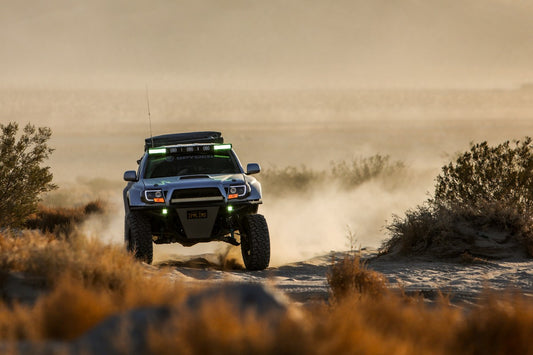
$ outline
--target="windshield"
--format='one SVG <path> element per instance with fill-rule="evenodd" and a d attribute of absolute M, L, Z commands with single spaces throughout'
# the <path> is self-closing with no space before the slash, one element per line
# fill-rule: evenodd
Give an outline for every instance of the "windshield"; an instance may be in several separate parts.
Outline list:
<path fill-rule="evenodd" d="M 233 156 L 229 151 L 224 153 L 215 155 L 211 154 L 161 155 L 149 155 L 145 171 L 144 178 L 158 178 L 176 176 L 204 174 L 235 174 L 241 172 Z"/>

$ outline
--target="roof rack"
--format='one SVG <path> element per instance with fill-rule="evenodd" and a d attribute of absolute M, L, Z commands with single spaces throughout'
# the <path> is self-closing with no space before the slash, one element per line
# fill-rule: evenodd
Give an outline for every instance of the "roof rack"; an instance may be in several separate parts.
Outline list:
<path fill-rule="evenodd" d="M 150 148 L 161 147 L 161 146 L 182 144 L 197 143 L 219 143 L 219 144 L 224 142 L 221 132 L 207 131 L 202 132 L 195 132 L 179 133 L 162 135 L 151 137 L 145 139 L 145 145 L 144 150 L 146 151 Z"/>

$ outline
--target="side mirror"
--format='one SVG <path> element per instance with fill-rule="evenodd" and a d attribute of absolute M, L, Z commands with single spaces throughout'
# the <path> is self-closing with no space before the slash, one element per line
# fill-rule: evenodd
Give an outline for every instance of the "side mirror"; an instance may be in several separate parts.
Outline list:
<path fill-rule="evenodd" d="M 131 170 L 124 172 L 124 180 L 127 181 L 133 181 L 133 182 L 138 180 L 137 178 L 136 171 L 132 170 Z"/>
<path fill-rule="evenodd" d="M 249 175 L 255 174 L 260 172 L 261 170 L 260 165 L 256 163 L 251 163 L 247 165 L 247 170 L 246 174 Z"/>

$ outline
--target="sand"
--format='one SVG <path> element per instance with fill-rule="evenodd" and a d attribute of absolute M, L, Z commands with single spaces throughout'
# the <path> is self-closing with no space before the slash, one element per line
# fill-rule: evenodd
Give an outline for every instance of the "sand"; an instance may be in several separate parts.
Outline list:
<path fill-rule="evenodd" d="M 366 261 L 369 268 L 384 274 L 390 282 L 390 287 L 394 289 L 402 288 L 408 294 L 419 294 L 429 302 L 435 301 L 440 293 L 448 295 L 452 303 L 459 306 L 473 305 L 479 298 L 484 290 L 499 291 L 513 290 L 533 297 L 533 260 L 526 258 L 508 258 L 504 260 L 486 260 L 478 259 L 472 263 L 434 259 L 427 257 L 410 258 L 406 257 L 379 257 L 376 249 L 365 249 L 360 251 L 362 259 Z M 326 278 L 327 272 L 333 261 L 341 258 L 350 252 L 332 252 L 332 253 L 307 260 L 270 268 L 257 272 L 249 272 L 242 270 L 222 270 L 219 254 L 207 254 L 184 257 L 176 257 L 171 260 L 157 263 L 153 266 L 146 266 L 148 270 L 155 270 L 161 267 L 168 267 L 168 278 L 193 285 L 210 285 L 228 281 L 242 283 L 260 283 L 272 286 L 284 293 L 292 300 L 302 303 L 329 300 L 330 292 Z"/>

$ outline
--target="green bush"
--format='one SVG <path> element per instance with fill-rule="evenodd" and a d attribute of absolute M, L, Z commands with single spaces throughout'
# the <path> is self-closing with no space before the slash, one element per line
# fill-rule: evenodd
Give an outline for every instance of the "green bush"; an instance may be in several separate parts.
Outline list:
<path fill-rule="evenodd" d="M 435 191 L 435 203 L 452 208 L 456 206 L 469 206 L 476 209 L 480 208 L 488 202 L 498 201 L 510 205 L 515 206 L 525 213 L 531 211 L 533 204 L 533 146 L 531 138 L 527 137 L 522 141 L 516 141 L 512 144 L 508 141 L 493 147 L 484 142 L 470 146 L 470 150 L 459 156 L 455 162 L 442 167 L 442 174 L 437 177 L 437 183 Z"/>
<path fill-rule="evenodd" d="M 52 134 L 50 129 L 46 127 L 41 127 L 37 129 L 31 123 L 25 126 L 17 141 L 18 124 L 12 122 L 6 125 L 0 125 L 0 227 L 21 227 L 29 215 L 36 211 L 41 194 L 56 188 L 51 182 L 53 177 L 49 167 L 42 166 L 43 161 L 47 159 L 53 150 L 46 145 Z"/>

